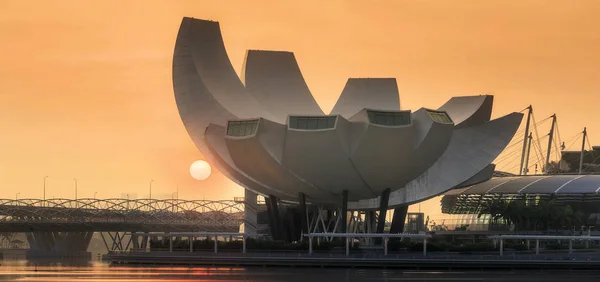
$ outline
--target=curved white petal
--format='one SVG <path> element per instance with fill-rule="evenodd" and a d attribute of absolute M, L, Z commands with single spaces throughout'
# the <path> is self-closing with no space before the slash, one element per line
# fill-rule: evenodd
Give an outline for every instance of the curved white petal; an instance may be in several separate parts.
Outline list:
<path fill-rule="evenodd" d="M 350 118 L 364 108 L 375 109 L 386 111 L 395 111 L 400 109 L 400 103 L 397 83 L 395 78 L 349 78 L 342 92 L 330 114 L 331 115 L 341 115 L 346 118 Z"/>
<path fill-rule="evenodd" d="M 262 106 L 280 120 L 286 121 L 288 115 L 323 115 L 323 112 L 312 95 L 303 77 L 293 52 L 279 51 L 248 50 L 246 55 L 242 72 L 246 88 Z"/>
<path fill-rule="evenodd" d="M 174 69 L 182 60 L 184 64 L 193 64 L 196 73 L 187 73 L 173 72 L 174 78 L 179 75 L 198 75 L 211 97 L 224 108 L 239 118 L 256 118 L 260 117 L 271 118 L 270 116 L 254 98 L 247 91 L 231 65 L 226 51 L 218 22 L 195 19 L 186 17 L 182 21 L 176 43 L 176 51 L 174 55 Z"/>
<path fill-rule="evenodd" d="M 419 202 L 441 194 L 466 181 L 481 171 L 496 158 L 510 141 L 519 127 L 523 114 L 519 113 L 513 113 L 508 115 L 477 126 L 455 130 L 447 149 L 429 170 L 410 182 L 403 188 L 390 193 L 389 206 L 391 207 Z M 379 207 L 377 198 L 348 203 L 349 209 L 371 209 Z"/>
<path fill-rule="evenodd" d="M 444 152 L 448 146 L 452 137 L 454 130 L 454 123 L 450 122 L 443 122 L 438 119 L 434 120 L 433 115 L 444 116 L 444 112 L 437 111 L 421 108 L 412 114 L 412 118 L 415 125 L 415 132 L 414 151 L 411 156 L 410 162 L 412 163 L 408 180 L 411 180 L 420 175 L 433 165 Z M 404 181 L 403 185 L 408 183 Z"/>
<path fill-rule="evenodd" d="M 480 95 L 478 96 L 471 96 L 453 97 L 438 109 L 447 112 L 453 120 L 457 128 L 461 128 L 478 125 L 490 121 L 493 103 L 493 95 Z"/>
<path fill-rule="evenodd" d="M 411 161 L 415 139 L 415 130 L 410 111 L 377 111 L 365 109 L 350 118 L 351 126 L 355 128 L 356 135 L 359 135 L 352 149 L 350 158 L 358 172 L 375 193 L 380 194 L 387 188 L 397 189 L 402 187 L 411 179 L 409 174 L 413 165 Z"/>
<path fill-rule="evenodd" d="M 349 140 L 350 132 L 350 122 L 340 116 L 332 116 L 335 120 L 335 124 L 331 124 L 327 128 L 315 129 L 298 129 L 294 121 L 295 117 L 289 118 L 283 155 L 283 165 L 306 181 L 341 197 L 343 190 L 349 190 L 349 199 L 357 199 L 374 196 L 375 194 L 359 175 L 349 157 L 349 152 L 353 142 Z M 302 119 L 299 123 L 303 123 Z"/>
<path fill-rule="evenodd" d="M 219 170 L 229 177 L 231 176 L 234 181 L 247 188 L 264 196 L 273 195 L 283 200 L 294 201 L 297 197 L 297 193 L 288 193 L 274 187 L 271 187 L 253 178 L 235 166 L 235 164 L 229 152 L 225 142 L 226 128 L 222 126 L 212 124 L 206 129 L 205 137 L 211 151 L 215 157 L 215 162 L 211 164 L 216 165 Z"/>
<path fill-rule="evenodd" d="M 252 125 L 256 124 L 256 128 L 253 132 L 247 131 L 245 136 L 236 136 L 226 135 L 225 140 L 230 156 L 237 167 L 254 179 L 270 187 L 277 187 L 277 189 L 288 194 L 296 195 L 300 192 L 304 193 L 313 203 L 335 203 L 339 202 L 339 198 L 300 179 L 285 168 L 281 163 L 281 161 L 286 130 L 286 126 L 263 119 L 248 121 L 248 123 Z"/>

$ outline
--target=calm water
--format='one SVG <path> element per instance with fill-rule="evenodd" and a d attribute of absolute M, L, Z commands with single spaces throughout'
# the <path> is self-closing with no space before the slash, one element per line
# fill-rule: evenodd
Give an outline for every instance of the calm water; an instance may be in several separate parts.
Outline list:
<path fill-rule="evenodd" d="M 264 281 L 268 282 L 281 281 L 303 281 L 313 282 L 358 281 L 362 282 L 371 281 L 529 281 L 543 281 L 547 282 L 558 281 L 600 281 L 600 272 L 519 272 L 499 271 L 495 272 L 423 271 L 390 270 L 330 269 L 308 268 L 229 268 L 177 267 L 116 267 L 96 262 L 80 264 L 40 263 L 35 263 L 23 261 L 3 261 L 0 267 L 0 281 L 62 281 L 66 282 L 99 281 Z"/>

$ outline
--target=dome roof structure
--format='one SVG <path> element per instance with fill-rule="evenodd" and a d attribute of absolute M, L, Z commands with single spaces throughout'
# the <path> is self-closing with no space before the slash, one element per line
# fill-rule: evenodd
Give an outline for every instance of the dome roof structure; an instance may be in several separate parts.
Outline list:
<path fill-rule="evenodd" d="M 177 37 L 173 61 L 173 81 L 175 96 L 181 118 L 194 143 L 209 162 L 230 179 L 242 186 L 261 195 L 277 197 L 283 201 L 298 202 L 299 194 L 303 193 L 309 203 L 336 206 L 341 204 L 342 193 L 348 192 L 348 209 L 374 209 L 379 207 L 380 197 L 387 189 L 389 196 L 389 208 L 417 202 L 442 194 L 451 189 L 468 185 L 475 179 L 479 181 L 489 179 L 493 170 L 492 162 L 505 148 L 519 127 L 523 114 L 515 112 L 490 121 L 494 96 L 489 95 L 454 97 L 438 109 L 400 110 L 398 87 L 394 78 L 350 78 L 331 113 L 325 114 L 314 99 L 302 75 L 294 54 L 290 52 L 254 50 L 247 51 L 241 79 L 237 75 L 228 58 L 218 22 L 184 18 Z"/>

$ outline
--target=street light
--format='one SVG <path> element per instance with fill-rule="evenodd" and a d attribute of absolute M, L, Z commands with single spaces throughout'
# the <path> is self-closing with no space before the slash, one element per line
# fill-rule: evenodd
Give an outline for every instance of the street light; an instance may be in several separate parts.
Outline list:
<path fill-rule="evenodd" d="M 77 197 L 78 183 L 76 178 L 73 178 L 75 186 L 75 205 L 78 209 Z"/>
<path fill-rule="evenodd" d="M 94 192 L 94 197 L 93 197 L 95 201 L 96 197 L 96 194 L 99 192 Z"/>
<path fill-rule="evenodd" d="M 154 181 L 155 180 L 151 180 L 149 186 L 149 199 L 152 199 L 152 184 Z"/>
<path fill-rule="evenodd" d="M 44 207 L 46 203 L 45 204 L 46 196 L 46 179 L 50 177 L 46 175 L 47 176 L 44 176 L 43 189 L 43 193 Z"/>
<path fill-rule="evenodd" d="M 75 186 L 75 200 L 77 200 L 77 194 L 78 186 L 78 182 L 76 178 L 73 178 Z"/>
<path fill-rule="evenodd" d="M 20 192 L 16 193 L 15 201 L 16 200 L 17 202 L 18 198 L 18 197 L 20 193 Z"/>

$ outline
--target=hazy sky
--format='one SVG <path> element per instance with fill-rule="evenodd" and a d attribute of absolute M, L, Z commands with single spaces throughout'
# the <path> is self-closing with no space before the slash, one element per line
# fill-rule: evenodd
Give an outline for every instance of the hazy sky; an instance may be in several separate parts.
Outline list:
<path fill-rule="evenodd" d="M 41 197 L 44 175 L 48 175 L 47 197 L 74 197 L 74 178 L 78 179 L 79 197 L 119 197 L 125 193 L 147 196 L 150 180 L 154 179 L 153 196 L 168 196 L 179 184 L 181 196 L 187 198 L 229 199 L 242 193 L 241 189 L 218 173 L 201 182 L 191 179 L 188 169 L 192 161 L 203 158 L 189 138 L 179 118 L 172 90 L 171 68 L 174 43 L 181 18 L 187 16 L 220 21 L 227 50 L 235 68 L 239 72 L 246 49 L 290 50 L 295 53 L 306 80 L 320 105 L 327 111 L 332 108 L 348 77 L 397 77 L 402 108 L 415 110 L 422 106 L 435 108 L 454 95 L 495 94 L 495 116 L 518 111 L 533 103 L 538 121 L 557 112 L 562 138 L 568 139 L 587 126 L 593 143 L 600 128 L 597 114 L 600 89 L 600 1 L 479 1 L 439 1 L 411 0 L 369 1 L 347 0 L 323 1 L 140 1 L 54 1 L 0 0 L 0 198 L 12 198 L 20 191 L 20 198 Z"/>

